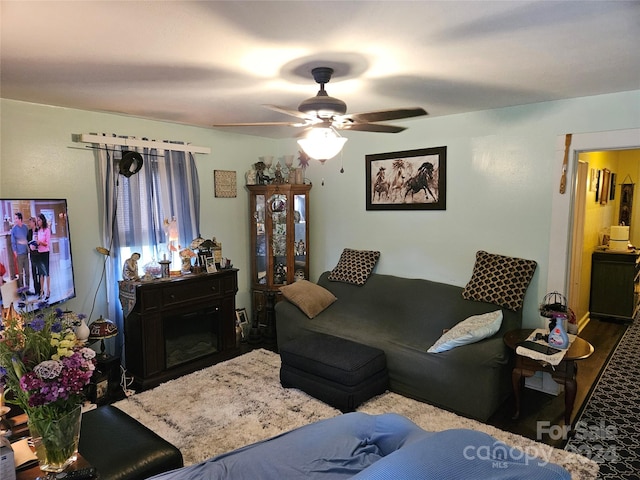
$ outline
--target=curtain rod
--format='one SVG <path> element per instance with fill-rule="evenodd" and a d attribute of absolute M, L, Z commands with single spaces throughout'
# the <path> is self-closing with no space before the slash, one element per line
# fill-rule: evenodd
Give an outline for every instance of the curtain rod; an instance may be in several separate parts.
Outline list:
<path fill-rule="evenodd" d="M 79 142 L 87 143 L 113 145 L 132 147 L 153 148 L 164 150 L 179 151 L 201 154 L 211 154 L 211 148 L 195 146 L 187 144 L 177 144 L 159 141 L 144 140 L 128 138 L 110 137 L 94 134 L 79 134 Z"/>

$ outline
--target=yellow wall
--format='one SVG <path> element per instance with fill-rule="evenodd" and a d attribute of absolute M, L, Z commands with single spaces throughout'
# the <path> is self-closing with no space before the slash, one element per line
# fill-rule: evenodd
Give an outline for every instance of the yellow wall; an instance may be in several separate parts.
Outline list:
<path fill-rule="evenodd" d="M 638 183 L 640 180 L 640 150 L 637 149 L 633 150 L 624 150 L 616 152 L 618 157 L 618 164 L 619 172 L 617 181 L 616 192 L 615 219 L 616 225 L 619 221 L 619 206 L 621 186 L 624 183 L 630 183 L 635 184 L 634 189 L 634 197 L 630 229 L 630 239 L 631 243 L 640 247 L 640 187 Z"/>
<path fill-rule="evenodd" d="M 640 150 L 587 152 L 579 154 L 579 160 L 589 164 L 589 170 L 601 171 L 607 167 L 615 176 L 615 198 L 604 204 L 596 201 L 595 187 L 591 187 L 591 181 L 587 183 L 587 192 L 585 209 L 584 240 L 582 255 L 582 270 L 580 276 L 580 290 L 579 301 L 575 309 L 578 320 L 588 313 L 589 309 L 591 266 L 591 256 L 595 248 L 601 244 L 603 233 L 608 235 L 610 226 L 618 224 L 621 183 L 635 183 L 640 177 Z M 634 192 L 634 203 L 630 233 L 630 239 L 631 243 L 640 241 L 640 192 Z"/>

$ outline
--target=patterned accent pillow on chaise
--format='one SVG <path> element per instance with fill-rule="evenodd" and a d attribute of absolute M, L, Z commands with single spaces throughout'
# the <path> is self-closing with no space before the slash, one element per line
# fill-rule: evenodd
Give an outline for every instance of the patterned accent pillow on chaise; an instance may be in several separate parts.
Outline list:
<path fill-rule="evenodd" d="M 491 303 L 516 311 L 522 308 L 525 294 L 537 266 L 535 261 L 493 254 L 479 250 L 476 254 L 476 260 L 471 278 L 462 293 L 463 298 L 471 300 L 480 301 Z"/>
<path fill-rule="evenodd" d="M 357 250 L 345 248 L 341 255 L 338 263 L 328 276 L 328 280 L 354 284 L 360 286 L 364 285 L 371 274 L 380 256 L 380 251 Z"/>

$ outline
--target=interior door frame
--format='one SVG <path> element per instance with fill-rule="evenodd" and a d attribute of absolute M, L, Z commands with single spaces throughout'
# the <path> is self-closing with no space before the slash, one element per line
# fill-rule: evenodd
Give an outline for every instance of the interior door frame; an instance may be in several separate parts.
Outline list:
<path fill-rule="evenodd" d="M 571 263 L 573 248 L 574 213 L 575 209 L 578 184 L 577 178 L 578 164 L 578 156 L 581 152 L 634 149 L 640 148 L 640 129 L 627 129 L 611 131 L 573 134 L 568 156 L 569 162 L 567 170 L 567 185 L 572 187 L 567 189 L 565 194 L 559 193 L 559 188 L 565 151 L 565 133 L 556 137 L 556 168 L 552 177 L 552 204 L 547 281 L 547 291 L 569 292 L 571 284 L 570 276 L 572 271 Z"/>
<path fill-rule="evenodd" d="M 567 300 L 568 305 L 574 312 L 578 312 L 577 306 L 580 302 L 582 272 L 583 266 L 584 232 L 587 188 L 587 183 L 589 168 L 588 162 L 578 160 L 577 165 L 575 196 L 572 219 L 573 221 L 571 237 L 570 264 Z M 579 324 L 583 323 L 583 318 L 577 318 Z"/>

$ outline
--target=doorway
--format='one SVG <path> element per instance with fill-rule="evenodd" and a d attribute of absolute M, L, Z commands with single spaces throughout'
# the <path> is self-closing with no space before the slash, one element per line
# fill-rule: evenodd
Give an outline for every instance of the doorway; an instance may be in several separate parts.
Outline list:
<path fill-rule="evenodd" d="M 565 292 L 569 295 L 569 287 L 573 281 L 571 277 L 574 234 L 574 214 L 576 198 L 578 175 L 578 156 L 580 152 L 620 150 L 636 149 L 640 148 L 640 129 L 620 130 L 579 134 L 574 134 L 568 150 L 569 165 L 567 171 L 569 177 L 568 186 L 566 193 L 560 193 L 558 188 L 562 174 L 561 168 L 565 153 L 565 135 L 559 135 L 556 139 L 556 163 L 557 167 L 554 171 L 552 193 L 551 231 L 550 235 L 547 278 L 547 291 Z M 582 232 L 575 235 L 583 235 Z"/>
<path fill-rule="evenodd" d="M 640 176 L 640 149 L 626 148 L 576 152 L 577 159 L 571 231 L 570 262 L 568 285 L 568 304 L 576 314 L 580 328 L 584 326 L 589 319 L 589 311 L 591 272 L 591 255 L 602 244 L 612 225 L 618 225 L 622 220 L 620 212 L 623 186 L 634 185 Z M 636 199 L 637 206 L 631 210 L 631 217 L 627 219 L 627 225 L 632 225 L 633 232 L 630 236 L 630 242 L 640 243 L 640 200 Z M 603 182 L 604 174 L 607 182 Z"/>

